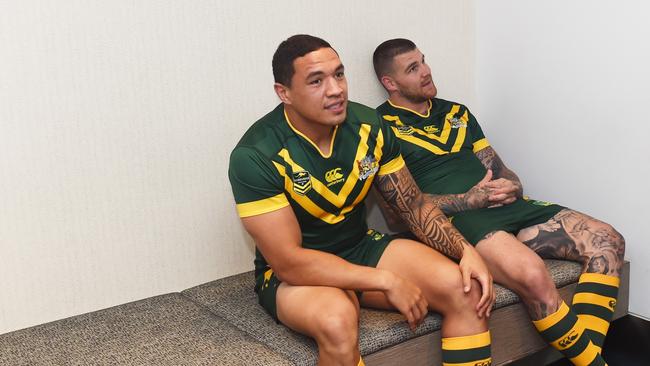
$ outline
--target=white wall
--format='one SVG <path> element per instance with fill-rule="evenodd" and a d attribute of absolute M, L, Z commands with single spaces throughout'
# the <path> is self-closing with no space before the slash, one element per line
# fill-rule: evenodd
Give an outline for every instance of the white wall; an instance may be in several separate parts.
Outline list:
<path fill-rule="evenodd" d="M 649 106 L 650 64 L 650 23 L 646 20 L 650 10 L 649 2 L 628 0 L 615 2 L 600 0 L 564 1 L 499 0 L 477 3 L 477 106 L 474 110 L 496 149 L 504 159 L 522 178 L 526 192 L 538 198 L 558 202 L 600 218 L 614 225 L 627 239 L 627 257 L 632 263 L 630 311 L 650 318 L 650 293 L 646 290 L 649 279 L 650 248 L 645 230 L 649 217 L 650 198 L 645 188 L 650 178 L 647 146 L 650 118 L 647 110 Z"/>
<path fill-rule="evenodd" d="M 440 89 L 446 98 L 473 100 L 474 10 L 472 1 L 417 0 L 408 7 L 418 9 L 416 19 L 397 25 L 390 20 L 397 11 L 388 0 L 308 2 L 286 1 L 102 1 L 70 0 L 66 1 L 0 1 L 0 333 L 155 295 L 179 290 L 228 275 L 252 269 L 253 246 L 238 222 L 226 176 L 229 152 L 249 125 L 278 102 L 272 90 L 271 57 L 278 42 L 295 33 L 310 33 L 324 37 L 338 49 L 347 67 L 352 99 L 376 106 L 384 97 L 372 74 L 371 54 L 378 42 L 397 36 L 411 37 L 427 51 Z"/>

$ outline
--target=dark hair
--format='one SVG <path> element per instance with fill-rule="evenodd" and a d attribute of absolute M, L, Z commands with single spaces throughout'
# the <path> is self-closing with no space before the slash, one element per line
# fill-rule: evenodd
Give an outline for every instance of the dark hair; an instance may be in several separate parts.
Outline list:
<path fill-rule="evenodd" d="M 286 86 L 291 86 L 291 80 L 295 72 L 293 62 L 295 59 L 322 48 L 332 48 L 328 42 L 320 38 L 304 34 L 299 34 L 290 37 L 284 41 L 280 43 L 273 56 L 272 63 L 273 74 L 275 82 L 282 84 Z"/>
<path fill-rule="evenodd" d="M 378 79 L 392 71 L 392 66 L 393 58 L 396 56 L 416 49 L 416 45 L 412 41 L 401 38 L 388 40 L 380 44 L 375 50 L 373 54 L 373 66 Z"/>

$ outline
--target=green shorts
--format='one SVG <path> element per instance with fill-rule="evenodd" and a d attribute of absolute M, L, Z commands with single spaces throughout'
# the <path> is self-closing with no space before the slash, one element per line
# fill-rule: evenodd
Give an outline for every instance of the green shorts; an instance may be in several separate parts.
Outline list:
<path fill-rule="evenodd" d="M 470 244 L 475 245 L 488 234 L 495 231 L 504 231 L 515 235 L 521 230 L 528 227 L 546 222 L 554 216 L 565 207 L 542 201 L 531 200 L 526 197 L 523 199 L 519 199 L 511 204 L 492 208 L 485 208 L 461 212 L 456 214 L 450 218 L 451 222 L 468 241 Z"/>
<path fill-rule="evenodd" d="M 389 235 L 383 234 L 371 229 L 370 229 L 358 244 L 340 253 L 337 253 L 338 256 L 354 264 L 372 267 L 376 267 L 387 246 L 394 239 Z M 256 277 L 255 292 L 257 293 L 259 304 L 277 321 L 276 293 L 281 282 L 275 275 L 270 268 Z"/>

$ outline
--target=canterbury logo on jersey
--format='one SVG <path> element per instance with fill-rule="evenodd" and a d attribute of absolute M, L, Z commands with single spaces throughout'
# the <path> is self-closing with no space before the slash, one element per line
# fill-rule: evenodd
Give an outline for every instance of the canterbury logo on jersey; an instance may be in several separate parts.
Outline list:
<path fill-rule="evenodd" d="M 337 183 L 339 183 L 343 181 L 343 175 L 341 172 L 341 168 L 336 168 L 331 170 L 330 170 L 325 173 L 325 178 L 328 187 Z"/>
<path fill-rule="evenodd" d="M 474 366 L 491 366 L 492 364 L 491 360 L 487 360 L 489 361 L 483 361 L 475 363 Z"/>
<path fill-rule="evenodd" d="M 579 334 L 578 334 L 574 331 L 573 330 L 570 334 L 560 341 L 558 343 L 562 348 L 566 348 L 573 344 L 576 339 L 578 338 Z"/>
<path fill-rule="evenodd" d="M 439 128 L 436 128 L 438 127 L 432 125 L 428 125 L 423 128 L 427 133 L 435 133 L 439 132 Z"/>
<path fill-rule="evenodd" d="M 610 300 L 609 303 L 609 307 L 613 310 L 615 310 L 617 304 L 616 300 Z"/>
<path fill-rule="evenodd" d="M 293 172 L 292 177 L 293 185 L 293 189 L 297 194 L 303 195 L 309 191 L 312 187 L 310 174 L 306 171 Z"/>

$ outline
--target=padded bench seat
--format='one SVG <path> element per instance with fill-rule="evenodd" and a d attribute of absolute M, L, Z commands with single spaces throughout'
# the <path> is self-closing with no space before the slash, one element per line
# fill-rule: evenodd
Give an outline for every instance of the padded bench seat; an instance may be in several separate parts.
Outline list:
<path fill-rule="evenodd" d="M 257 297 L 253 290 L 254 284 L 253 271 L 214 281 L 185 290 L 182 294 L 205 307 L 262 343 L 291 360 L 297 366 L 316 364 L 318 354 L 315 342 L 276 323 L 257 303 Z M 440 330 L 441 320 L 438 314 L 430 313 L 414 334 L 399 313 L 366 309 L 362 309 L 360 324 L 360 351 L 369 366 L 374 355 L 384 349 L 388 349 L 411 339 Z M 581 272 L 580 265 L 571 261 L 545 260 L 546 265 L 558 289 L 577 280 Z M 519 301 L 518 297 L 511 291 L 496 285 L 496 308 L 501 308 Z M 408 352 L 395 357 L 398 358 L 408 357 Z"/>
<path fill-rule="evenodd" d="M 286 366 L 291 365 L 284 357 L 240 331 L 212 313 L 177 293 L 173 293 L 154 297 L 25 329 L 0 335 L 0 365 L 14 366 L 21 365 L 218 365 L 269 365 Z"/>

